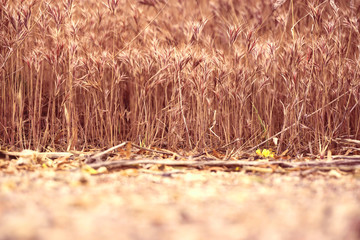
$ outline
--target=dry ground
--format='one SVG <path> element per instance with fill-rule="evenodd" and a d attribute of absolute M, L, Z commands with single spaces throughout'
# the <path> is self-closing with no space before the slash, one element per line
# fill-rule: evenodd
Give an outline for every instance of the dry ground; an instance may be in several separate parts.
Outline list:
<path fill-rule="evenodd" d="M 56 171 L 43 169 L 34 171 L 18 171 L 12 174 L 3 170 L 0 174 L 0 239 L 168 239 L 329 239 L 360 239 L 360 183 L 358 174 L 334 174 L 334 172 L 315 172 L 304 176 L 298 172 L 291 172 L 284 174 L 261 174 L 238 172 L 211 172 L 207 170 L 185 170 L 177 171 L 172 174 L 166 174 L 162 171 L 128 169 L 94 176 L 80 171 Z"/>

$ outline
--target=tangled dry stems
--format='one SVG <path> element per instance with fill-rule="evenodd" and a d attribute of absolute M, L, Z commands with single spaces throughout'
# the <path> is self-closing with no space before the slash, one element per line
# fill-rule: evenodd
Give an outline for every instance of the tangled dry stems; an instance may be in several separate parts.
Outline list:
<path fill-rule="evenodd" d="M 127 140 L 147 145 L 191 149 L 216 148 L 236 140 L 235 147 L 244 149 L 254 146 L 278 133 L 277 151 L 289 150 L 294 153 L 314 153 L 339 149 L 333 139 L 341 137 L 360 139 L 359 76 L 359 5 L 352 1 L 302 1 L 298 0 L 278 1 L 263 0 L 249 1 L 212 0 L 186 1 L 165 0 L 127 1 L 123 0 L 91 1 L 38 1 L 2 0 L 0 5 L 1 42 L 0 47 L 0 144 L 35 149 L 50 147 L 60 149 L 109 146 Z M 272 142 L 268 141 L 264 145 L 271 148 Z"/>

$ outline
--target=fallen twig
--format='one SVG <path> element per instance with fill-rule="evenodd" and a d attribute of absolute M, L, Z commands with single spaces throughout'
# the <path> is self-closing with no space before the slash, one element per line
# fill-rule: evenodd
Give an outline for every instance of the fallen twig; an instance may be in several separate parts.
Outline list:
<path fill-rule="evenodd" d="M 86 158 L 85 163 L 87 163 L 87 164 L 101 161 L 102 159 L 107 160 L 103 158 L 108 155 L 112 151 L 124 146 L 129 142 L 126 141 L 120 144 L 110 148 L 106 150 L 95 154 L 87 155 L 84 157 Z"/>
<path fill-rule="evenodd" d="M 152 152 L 162 154 L 169 155 L 173 155 L 181 158 L 185 158 L 184 157 L 177 153 L 167 150 L 156 150 L 148 148 L 142 147 L 133 143 L 131 143 L 132 145 L 133 146 L 141 150 L 143 150 Z"/>
<path fill-rule="evenodd" d="M 280 161 L 271 161 L 267 162 L 259 161 L 217 161 L 219 160 L 211 161 L 187 161 L 165 160 L 157 160 L 145 159 L 143 160 L 120 160 L 108 162 L 104 162 L 89 164 L 89 166 L 95 169 L 102 167 L 107 167 L 105 168 L 111 169 L 131 167 L 141 167 L 141 165 L 154 164 L 165 165 L 175 167 L 203 167 L 208 166 L 235 167 L 233 168 L 240 167 L 248 166 L 259 167 L 264 166 L 266 167 L 275 165 L 284 168 L 315 167 L 324 167 L 347 166 L 355 166 L 360 165 L 360 159 L 350 160 L 319 161 L 296 162 Z"/>
<path fill-rule="evenodd" d="M 360 155 L 353 155 L 349 156 L 345 155 L 334 155 L 333 154 L 332 159 L 337 159 L 352 160 L 360 160 Z"/>
<path fill-rule="evenodd" d="M 8 159 L 15 158 L 24 157 L 41 158 L 45 158 L 54 159 L 62 157 L 71 157 L 75 155 L 74 153 L 66 152 L 40 152 L 29 150 L 24 150 L 20 152 L 9 152 L 1 150 L 0 151 L 0 156 L 4 156 L 6 158 L 10 158 Z"/>

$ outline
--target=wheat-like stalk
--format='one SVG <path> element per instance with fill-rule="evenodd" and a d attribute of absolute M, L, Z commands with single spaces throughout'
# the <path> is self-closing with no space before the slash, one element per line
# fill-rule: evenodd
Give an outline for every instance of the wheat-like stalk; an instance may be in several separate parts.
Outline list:
<path fill-rule="evenodd" d="M 295 154 L 321 152 L 325 150 L 342 151 L 332 140 L 341 137 L 360 139 L 359 76 L 359 40 L 358 3 L 343 1 L 245 1 L 239 5 L 227 0 L 195 1 L 126 1 L 110 0 L 102 2 L 94 1 L 2 1 L 0 14 L 0 145 L 38 150 L 51 149 L 81 149 L 110 146 L 129 140 L 141 145 L 191 149 L 209 149 L 224 146 L 248 149 L 261 144 L 281 152 L 285 150 Z M 277 146 L 271 140 L 275 135 L 278 140 Z"/>

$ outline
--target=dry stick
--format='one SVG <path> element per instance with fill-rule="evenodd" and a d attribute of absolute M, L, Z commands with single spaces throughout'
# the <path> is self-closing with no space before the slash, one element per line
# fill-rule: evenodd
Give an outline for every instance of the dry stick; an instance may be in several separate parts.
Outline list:
<path fill-rule="evenodd" d="M 5 157 L 7 156 L 12 158 L 19 157 L 27 157 L 31 155 L 31 156 L 40 157 L 38 158 L 46 157 L 51 159 L 55 159 L 61 157 L 70 157 L 76 155 L 76 154 L 69 152 L 48 152 L 50 153 L 42 152 L 37 152 L 35 151 L 27 150 L 20 152 L 9 152 L 1 150 L 0 151 L 0 156 L 4 155 Z M 100 159 L 104 156 L 117 149 L 124 146 L 128 143 L 126 140 L 125 142 L 110 148 L 104 151 L 95 154 L 85 155 L 87 162 Z M 177 153 L 167 150 L 163 150 L 161 151 L 143 147 L 139 146 L 135 144 L 131 143 L 136 148 L 144 150 L 161 154 L 172 155 L 174 155 L 180 158 L 184 158 L 185 157 Z"/>
<path fill-rule="evenodd" d="M 117 149 L 118 148 L 125 146 L 128 142 L 126 141 L 120 144 L 110 148 L 106 150 L 93 155 L 87 155 L 86 158 L 86 162 L 89 162 L 87 163 L 94 161 L 96 161 L 100 159 L 104 156 L 111 152 L 112 151 Z"/>
<path fill-rule="evenodd" d="M 97 153 L 93 155 L 86 155 L 86 163 L 91 163 L 95 161 L 95 162 L 102 159 L 102 158 L 114 150 L 116 150 L 116 149 L 124 146 L 129 143 L 136 148 L 148 151 L 157 153 L 170 155 L 174 155 L 180 158 L 184 158 L 184 157 L 174 152 L 168 151 L 169 150 L 163 151 L 155 150 L 148 148 L 142 147 L 133 143 L 125 141 L 125 142 L 110 148 L 104 151 Z"/>
<path fill-rule="evenodd" d="M 353 139 L 341 138 L 336 138 L 335 140 L 339 141 L 343 141 L 351 144 L 359 144 L 360 146 L 360 140 Z"/>
<path fill-rule="evenodd" d="M 360 155 L 354 155 L 350 156 L 342 155 L 334 155 L 333 154 L 332 159 L 336 159 L 351 160 L 356 160 L 360 159 Z"/>
<path fill-rule="evenodd" d="M 239 137 L 238 139 L 237 137 L 236 139 L 227 144 L 220 147 L 215 150 L 218 150 L 223 149 L 233 144 L 238 141 L 240 141 Z"/>
<path fill-rule="evenodd" d="M 234 167 L 232 168 L 249 166 L 256 167 L 261 167 L 266 168 L 270 166 L 279 166 L 283 168 L 288 168 L 313 167 L 329 167 L 352 166 L 360 166 L 360 157 L 354 159 L 327 161 L 318 161 L 296 162 L 274 161 L 269 162 L 249 161 L 224 161 L 220 160 L 206 161 L 184 161 L 162 160 L 150 160 L 146 159 L 142 160 L 135 160 L 131 161 L 127 160 L 120 160 L 108 162 L 104 162 L 89 164 L 89 166 L 95 169 L 102 167 L 105 167 L 110 170 L 111 169 L 131 167 L 141 167 L 141 165 L 155 164 L 159 165 L 163 165 L 175 167 L 212 167 L 216 166 L 225 167 Z"/>
<path fill-rule="evenodd" d="M 177 153 L 167 150 L 155 150 L 148 148 L 142 147 L 133 143 L 131 143 L 132 145 L 133 146 L 141 150 L 149 151 L 152 152 L 161 154 L 172 155 L 183 158 L 185 157 Z"/>
<path fill-rule="evenodd" d="M 75 154 L 68 152 L 40 152 L 29 150 L 25 150 L 21 152 L 9 152 L 0 150 L 0 156 L 5 156 L 5 158 L 13 158 L 24 157 L 45 158 L 54 159 L 62 157 L 71 157 L 75 155 Z"/>

